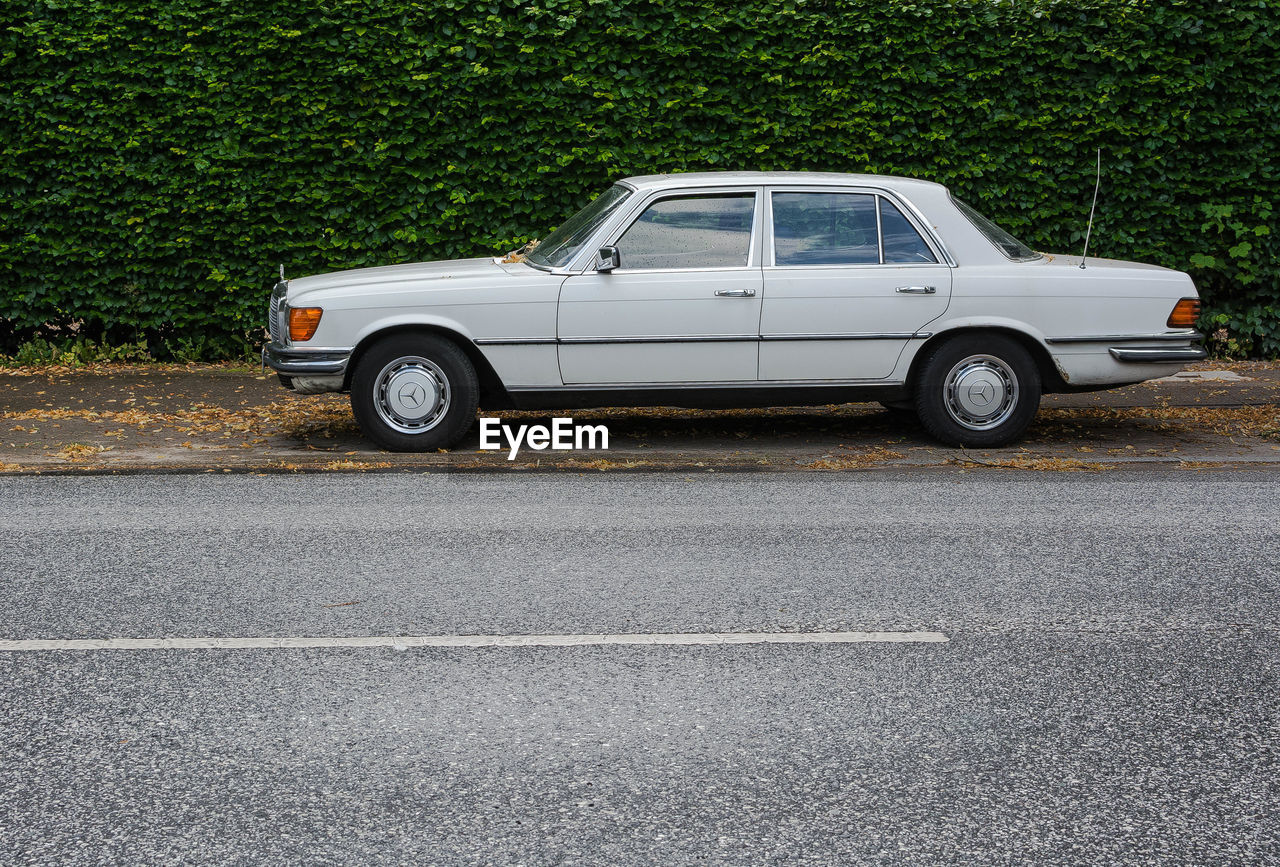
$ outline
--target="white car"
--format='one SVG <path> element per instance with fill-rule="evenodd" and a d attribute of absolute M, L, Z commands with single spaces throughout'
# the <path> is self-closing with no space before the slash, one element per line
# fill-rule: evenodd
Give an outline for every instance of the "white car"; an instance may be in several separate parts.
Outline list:
<path fill-rule="evenodd" d="M 845 174 L 724 172 L 643 176 L 619 181 L 528 251 L 500 257 L 378 267 L 283 280 L 272 291 L 264 359 L 296 393 L 350 391 L 354 415 L 369 438 L 385 449 L 405 451 L 450 447 L 471 429 L 479 406 L 486 410 L 631 405 L 734 407 L 878 401 L 891 408 L 914 410 L 929 433 L 949 444 L 980 448 L 1008 443 L 1028 428 L 1043 393 L 1104 389 L 1168 375 L 1206 355 L 1193 328 L 1200 306 L 1189 275 L 1154 265 L 1036 253 L 935 183 L 899 177 Z"/>

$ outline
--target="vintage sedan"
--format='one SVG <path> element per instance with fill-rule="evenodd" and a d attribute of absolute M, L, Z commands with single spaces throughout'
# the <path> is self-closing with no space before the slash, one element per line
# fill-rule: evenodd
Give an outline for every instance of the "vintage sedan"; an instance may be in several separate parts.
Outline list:
<path fill-rule="evenodd" d="M 1206 355 L 1194 326 L 1200 305 L 1189 275 L 1153 265 L 1034 252 L 937 183 L 900 177 L 846 174 L 722 172 L 633 177 L 619 181 L 536 245 L 507 256 L 378 267 L 281 280 L 272 291 L 264 359 L 296 393 L 349 391 L 355 416 L 368 438 L 387 450 L 410 451 L 453 446 L 473 427 L 478 406 L 487 410 L 632 405 L 735 407 L 877 401 L 892 409 L 913 411 L 929 434 L 946 443 L 969 447 L 999 446 L 1015 439 L 1031 424 L 1043 393 L 1105 389 L 1171 374 Z"/>

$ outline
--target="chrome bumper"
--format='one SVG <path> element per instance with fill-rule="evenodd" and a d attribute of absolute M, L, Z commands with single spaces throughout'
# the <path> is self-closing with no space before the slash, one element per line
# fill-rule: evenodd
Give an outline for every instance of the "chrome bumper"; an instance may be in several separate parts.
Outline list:
<path fill-rule="evenodd" d="M 1201 346 L 1189 346 L 1172 348 L 1156 347 L 1152 348 L 1144 347 L 1111 347 L 1109 351 L 1112 357 L 1121 362 L 1138 363 L 1186 363 L 1198 361 L 1205 359 L 1209 353 Z"/>
<path fill-rule="evenodd" d="M 344 374 L 351 355 L 351 349 L 315 348 L 288 348 L 273 343 L 262 346 L 262 362 L 264 367 L 268 367 L 285 376 L 336 376 Z"/>

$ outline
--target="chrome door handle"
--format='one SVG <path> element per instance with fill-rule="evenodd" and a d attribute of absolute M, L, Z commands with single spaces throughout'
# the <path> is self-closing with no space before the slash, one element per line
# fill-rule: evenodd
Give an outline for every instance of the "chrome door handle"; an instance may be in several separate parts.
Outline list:
<path fill-rule="evenodd" d="M 755 289 L 736 289 L 734 290 L 716 290 L 714 294 L 718 297 L 753 297 L 757 294 Z"/>
<path fill-rule="evenodd" d="M 936 287 L 932 286 L 900 286 L 895 289 L 895 293 L 906 294 L 931 295 L 936 293 Z"/>

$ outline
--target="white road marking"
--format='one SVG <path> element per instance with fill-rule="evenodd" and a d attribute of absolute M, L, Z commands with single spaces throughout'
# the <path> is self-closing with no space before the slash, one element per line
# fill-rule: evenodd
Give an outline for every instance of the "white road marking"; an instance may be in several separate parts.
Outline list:
<path fill-rule="evenodd" d="M 785 632 L 781 633 L 688 633 L 608 634 L 378 636 L 341 637 L 222 637 L 66 639 L 36 639 L 0 640 L 0 651 L 123 650 L 206 649 L 264 649 L 390 647 L 401 649 L 413 647 L 472 648 L 491 647 L 560 647 L 614 645 L 651 645 L 803 644 L 894 643 L 938 643 L 950 641 L 945 634 L 936 632 Z"/>

